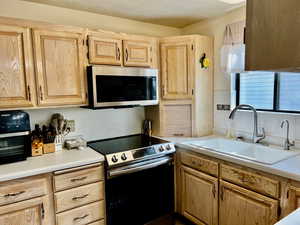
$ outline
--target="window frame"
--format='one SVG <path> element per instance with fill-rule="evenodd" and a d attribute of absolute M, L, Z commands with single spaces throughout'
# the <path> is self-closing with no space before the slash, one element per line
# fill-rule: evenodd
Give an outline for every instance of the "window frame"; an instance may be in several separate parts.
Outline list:
<path fill-rule="evenodd" d="M 276 72 L 274 74 L 274 82 L 273 105 L 273 109 L 255 109 L 258 111 L 270 112 L 283 113 L 287 113 L 300 114 L 300 109 L 299 111 L 285 110 L 280 110 L 279 107 L 280 88 L 280 73 Z M 235 82 L 236 102 L 236 106 L 240 104 L 240 73 L 235 73 Z"/>

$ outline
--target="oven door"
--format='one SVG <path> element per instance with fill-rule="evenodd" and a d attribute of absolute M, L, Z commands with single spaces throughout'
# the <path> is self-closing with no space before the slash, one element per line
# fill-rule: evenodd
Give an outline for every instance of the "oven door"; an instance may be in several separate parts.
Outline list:
<path fill-rule="evenodd" d="M 0 134 L 0 164 L 15 162 L 19 161 L 24 160 L 29 156 L 30 156 L 30 141 L 29 132 L 20 132 L 22 133 L 4 134 Z"/>
<path fill-rule="evenodd" d="M 96 67 L 95 66 L 88 69 L 89 97 L 89 101 L 93 103 L 93 108 L 104 107 L 120 107 L 125 106 L 148 105 L 153 105 L 158 104 L 158 85 L 157 70 L 151 69 L 134 68 Z"/>
<path fill-rule="evenodd" d="M 172 157 L 164 157 L 157 159 L 149 160 L 145 162 L 137 163 L 132 165 L 114 169 L 108 172 L 108 179 L 106 183 L 107 220 L 109 225 L 118 225 L 122 224 L 139 225 L 145 224 L 162 216 L 173 213 L 174 209 L 174 171 Z"/>

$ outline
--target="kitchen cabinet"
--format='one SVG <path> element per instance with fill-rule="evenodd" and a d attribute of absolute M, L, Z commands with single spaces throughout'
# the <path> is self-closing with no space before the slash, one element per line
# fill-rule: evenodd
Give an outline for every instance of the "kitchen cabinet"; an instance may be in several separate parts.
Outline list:
<path fill-rule="evenodd" d="M 221 180 L 220 183 L 220 192 L 219 196 L 220 200 L 219 208 L 220 212 L 219 224 L 226 225 L 254 225 L 252 224 L 261 225 L 273 225 L 278 219 L 278 201 L 264 196 L 248 190 Z"/>
<path fill-rule="evenodd" d="M 153 134 L 159 136 L 201 136 L 212 134 L 213 122 L 213 69 L 211 64 L 208 68 L 202 68 L 200 60 L 204 55 L 212 62 L 213 56 L 213 39 L 206 36 L 192 35 L 182 36 L 168 37 L 160 39 L 161 61 L 160 96 L 160 102 L 158 106 L 154 106 L 146 107 L 146 118 L 153 121 Z"/>
<path fill-rule="evenodd" d="M 107 65 L 112 65 L 128 67 L 136 67 L 153 68 L 157 68 L 157 64 L 158 53 L 157 48 L 158 42 L 156 38 L 149 37 L 136 35 L 130 35 L 121 33 L 117 33 L 109 32 L 99 30 L 97 31 L 92 31 L 88 32 L 88 50 L 89 62 L 90 64 Z"/>
<path fill-rule="evenodd" d="M 122 40 L 118 39 L 108 38 L 103 38 L 92 35 L 88 37 L 89 58 L 89 62 L 92 64 L 115 65 L 120 66 L 122 65 L 123 52 L 122 49 Z"/>
<path fill-rule="evenodd" d="M 183 215 L 195 223 L 200 225 L 204 224 L 211 225 L 216 225 L 218 222 L 218 179 L 216 178 L 190 168 L 184 166 L 181 167 L 182 189 L 182 197 L 181 195 L 182 203 L 181 209 Z"/>
<path fill-rule="evenodd" d="M 246 70 L 252 71 L 257 70 L 284 71 L 300 71 L 300 45 L 299 40 L 300 31 L 299 27 L 300 23 L 300 5 L 298 0 L 252 0 L 247 2 L 246 43 Z"/>
<path fill-rule="evenodd" d="M 33 29 L 34 50 L 35 56 L 38 99 L 38 104 L 41 106 L 77 105 L 84 104 L 86 101 L 86 96 L 83 61 L 83 35 L 76 33 L 58 31 L 47 29 Z"/>
<path fill-rule="evenodd" d="M 48 200 L 50 200 L 46 197 L 40 197 L 38 198 L 32 199 L 25 201 L 16 203 L 6 206 L 4 206 L 0 207 L 0 224 L 5 225 L 49 225 L 49 221 L 46 219 L 46 215 L 47 215 L 49 210 L 48 205 Z"/>
<path fill-rule="evenodd" d="M 282 199 L 281 197 L 282 204 L 281 202 L 282 208 L 282 218 L 288 215 L 300 207 L 300 187 L 298 182 L 292 182 L 297 184 L 296 185 L 288 183 L 281 184 L 283 189 L 282 192 Z"/>
<path fill-rule="evenodd" d="M 192 114 L 193 110 L 192 108 L 192 104 L 180 104 L 176 105 L 170 104 L 171 105 L 166 105 L 162 108 L 164 117 L 163 121 L 164 133 L 165 136 L 190 137 L 192 136 L 192 119 L 193 115 Z"/>
<path fill-rule="evenodd" d="M 277 222 L 283 211 L 285 212 L 285 216 L 289 213 L 287 208 L 290 203 L 290 212 L 297 208 L 299 192 L 289 184 L 289 191 L 290 201 L 284 199 L 286 189 L 282 179 L 244 167 L 232 164 L 229 165 L 227 162 L 210 157 L 187 150 L 178 148 L 176 155 L 176 211 L 188 219 L 196 224 L 231 225 L 272 225 Z M 278 194 L 280 186 L 282 189 L 282 194 Z M 260 188 L 265 186 L 265 189 Z"/>
<path fill-rule="evenodd" d="M 35 103 L 35 86 L 33 61 L 31 39 L 30 29 L 22 27 L 16 26 L 0 25 L 0 98 L 0 108 L 34 107 Z"/>
<path fill-rule="evenodd" d="M 193 94 L 193 75 L 194 77 L 193 62 L 195 57 L 194 52 L 194 44 L 192 39 L 188 38 L 183 39 L 171 39 L 171 41 L 167 38 L 160 42 L 161 58 L 161 89 L 163 99 L 191 99 Z"/>
<path fill-rule="evenodd" d="M 151 67 L 152 61 L 152 46 L 151 42 L 147 41 L 131 40 L 125 40 L 123 41 L 124 47 L 124 66 L 146 67 Z"/>
<path fill-rule="evenodd" d="M 82 224 L 88 224 L 92 222 L 99 224 L 104 223 L 105 217 L 104 187 L 104 174 L 103 165 L 97 164 L 93 164 L 91 165 L 58 171 L 54 172 L 53 181 L 55 206 L 56 218 L 56 225 Z"/>

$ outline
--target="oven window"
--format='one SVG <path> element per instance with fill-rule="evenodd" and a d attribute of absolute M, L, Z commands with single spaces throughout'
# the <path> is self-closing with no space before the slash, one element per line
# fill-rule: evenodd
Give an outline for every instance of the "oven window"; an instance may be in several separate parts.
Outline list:
<path fill-rule="evenodd" d="M 156 92 L 157 88 L 156 83 L 157 85 L 156 77 L 148 77 L 126 76 L 108 76 L 100 75 L 96 77 L 97 93 L 97 102 L 107 102 L 130 101 L 153 100 L 157 100 Z"/>
<path fill-rule="evenodd" d="M 0 138 L 0 158 L 12 157 L 13 156 L 24 155 L 25 150 L 26 146 L 27 136 L 20 136 L 18 137 L 12 137 L 4 138 Z"/>

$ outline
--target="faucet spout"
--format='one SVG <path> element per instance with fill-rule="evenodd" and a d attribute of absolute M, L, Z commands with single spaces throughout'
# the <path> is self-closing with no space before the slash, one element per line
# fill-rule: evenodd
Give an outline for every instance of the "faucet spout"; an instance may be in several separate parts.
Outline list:
<path fill-rule="evenodd" d="M 253 111 L 253 119 L 254 123 L 253 132 L 253 141 L 254 143 L 258 143 L 265 138 L 265 132 L 264 128 L 262 128 L 262 132 L 263 133 L 259 134 L 258 129 L 258 117 L 256 109 L 253 106 L 245 104 L 241 104 L 241 105 L 236 106 L 231 112 L 229 116 L 229 119 L 233 120 L 236 112 L 239 110 L 249 110 Z"/>

